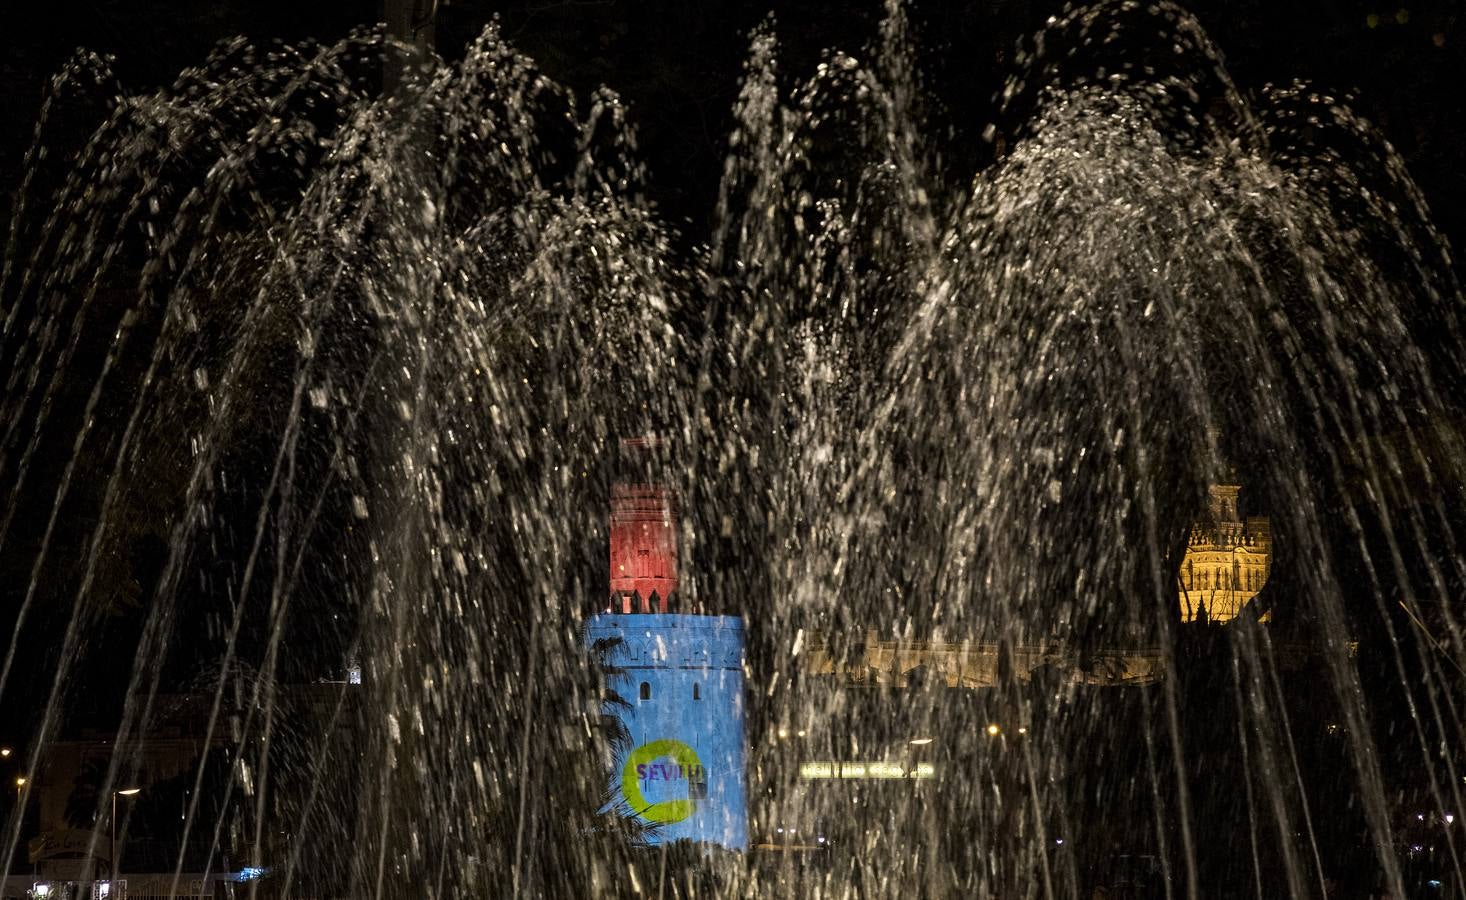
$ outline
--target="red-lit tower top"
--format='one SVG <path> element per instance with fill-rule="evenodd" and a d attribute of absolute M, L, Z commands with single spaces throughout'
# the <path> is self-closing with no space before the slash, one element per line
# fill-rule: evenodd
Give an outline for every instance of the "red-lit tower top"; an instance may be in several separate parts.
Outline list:
<path fill-rule="evenodd" d="M 653 613 L 673 611 L 678 583 L 678 535 L 680 510 L 676 491 L 661 484 L 651 483 L 643 470 L 639 480 L 618 480 L 612 485 L 610 524 L 610 585 L 612 610 L 624 613 Z M 644 463 L 650 452 L 661 446 L 657 438 L 639 438 L 622 441 L 623 454 L 632 460 Z"/>

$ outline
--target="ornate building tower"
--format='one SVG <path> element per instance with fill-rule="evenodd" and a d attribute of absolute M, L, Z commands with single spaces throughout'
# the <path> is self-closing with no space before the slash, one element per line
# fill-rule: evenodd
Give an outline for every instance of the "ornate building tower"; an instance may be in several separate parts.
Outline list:
<path fill-rule="evenodd" d="M 615 783 L 619 796 L 636 815 L 659 826 L 650 841 L 658 843 L 687 838 L 742 850 L 748 846 L 743 689 L 743 623 L 738 617 L 681 613 L 677 592 L 679 512 L 676 491 L 664 485 L 648 482 L 643 468 L 638 477 L 613 484 L 610 517 L 610 595 L 604 612 L 591 618 L 586 629 L 590 643 L 613 644 L 612 661 L 627 673 L 618 689 L 631 708 L 608 710 L 621 717 L 631 736 L 631 748 L 615 760 Z M 654 445 L 647 441 L 627 441 L 622 446 L 631 456 L 643 456 Z"/>
<path fill-rule="evenodd" d="M 1182 621 L 1224 622 L 1236 617 L 1240 611 L 1262 588 L 1270 572 L 1271 536 L 1269 520 L 1265 517 L 1240 518 L 1236 507 L 1240 485 L 1225 484 L 1209 486 L 1210 501 L 1207 519 L 1193 526 L 1179 576 L 1178 596 Z"/>

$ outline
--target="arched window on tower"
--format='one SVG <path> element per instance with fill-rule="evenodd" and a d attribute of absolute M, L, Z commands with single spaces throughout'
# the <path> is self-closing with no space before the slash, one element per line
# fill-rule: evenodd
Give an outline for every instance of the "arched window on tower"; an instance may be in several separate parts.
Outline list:
<path fill-rule="evenodd" d="M 639 695 L 641 701 L 649 701 L 651 698 L 651 687 L 649 682 L 643 682 L 640 684 Z"/>

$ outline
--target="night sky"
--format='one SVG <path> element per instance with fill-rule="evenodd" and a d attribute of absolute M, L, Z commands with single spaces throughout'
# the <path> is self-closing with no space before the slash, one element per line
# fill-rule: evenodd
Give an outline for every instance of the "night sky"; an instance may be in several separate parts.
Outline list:
<path fill-rule="evenodd" d="M 438 16 L 438 50 L 450 59 L 496 15 L 513 43 L 536 60 L 547 74 L 586 97 L 597 85 L 609 85 L 630 102 L 651 173 L 651 196 L 693 241 L 706 234 L 750 30 L 774 12 L 782 48 L 781 69 L 789 77 L 806 77 L 829 47 L 858 54 L 871 40 L 883 11 L 880 3 L 819 0 L 797 3 L 640 0 L 451 0 Z M 1465 226 L 1466 176 L 1459 165 L 1466 77 L 1466 32 L 1456 3 L 1352 0 L 1199 0 L 1188 5 L 1224 53 L 1237 84 L 1246 92 L 1303 79 L 1322 90 L 1353 98 L 1354 108 L 1381 127 L 1423 189 L 1442 230 L 1460 247 Z M 16 188 L 19 166 L 47 81 L 77 46 L 115 56 L 115 68 L 126 89 L 138 91 L 167 84 L 182 67 L 200 62 L 215 42 L 238 34 L 262 41 L 332 40 L 378 17 L 377 3 L 336 0 L 320 3 L 238 0 L 196 3 L 177 0 L 11 3 L 0 36 L 0 160 L 7 195 Z M 985 161 L 979 136 L 992 111 L 991 99 L 1013 67 L 1014 47 L 1064 4 L 1039 0 L 926 0 L 913 4 L 912 15 L 924 82 L 929 90 L 930 134 L 951 171 L 968 172 Z"/>

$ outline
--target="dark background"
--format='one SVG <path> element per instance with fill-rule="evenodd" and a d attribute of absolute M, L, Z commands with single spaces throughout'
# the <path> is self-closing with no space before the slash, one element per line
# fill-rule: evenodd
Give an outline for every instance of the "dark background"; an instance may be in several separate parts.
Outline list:
<path fill-rule="evenodd" d="M 630 102 L 651 176 L 651 196 L 693 241 L 706 235 L 750 30 L 775 12 L 784 76 L 805 78 L 829 47 L 857 54 L 871 42 L 884 9 L 878 0 L 799 2 L 700 0 L 449 0 L 437 16 L 437 47 L 450 59 L 496 15 L 510 41 L 583 99 L 596 85 L 609 85 Z M 1458 165 L 1466 71 L 1466 33 L 1456 3 L 1372 0 L 1197 0 L 1187 4 L 1223 52 L 1237 85 L 1247 93 L 1302 79 L 1327 92 L 1352 98 L 1352 108 L 1378 125 L 1402 155 L 1427 196 L 1441 230 L 1459 247 L 1465 223 L 1466 178 Z M 47 82 L 78 46 L 115 56 L 115 68 L 126 90 L 142 91 L 168 84 L 182 67 L 201 62 L 215 42 L 238 34 L 262 41 L 331 40 L 382 15 L 378 0 L 331 0 L 315 3 L 274 0 L 60 0 L 51 3 L 20 0 L 0 15 L 0 167 L 7 198 L 19 183 L 21 162 Z M 1059 0 L 919 0 L 910 10 L 922 77 L 930 98 L 928 139 L 940 147 L 947 167 L 961 172 L 982 165 L 984 154 L 978 136 L 992 114 L 991 99 L 1013 67 L 1014 47 L 1063 7 Z"/>

